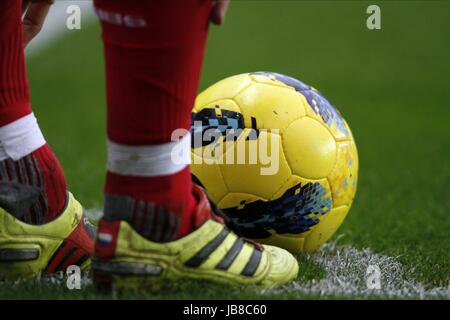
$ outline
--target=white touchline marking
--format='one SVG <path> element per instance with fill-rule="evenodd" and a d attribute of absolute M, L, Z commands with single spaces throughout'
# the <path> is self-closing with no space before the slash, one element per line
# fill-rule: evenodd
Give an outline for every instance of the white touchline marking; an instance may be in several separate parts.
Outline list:
<path fill-rule="evenodd" d="M 51 7 L 42 29 L 38 35 L 30 42 L 25 51 L 27 56 L 31 56 L 43 50 L 60 37 L 68 35 L 72 32 L 82 32 L 87 23 L 91 21 L 95 16 L 93 5 L 91 0 L 77 0 L 73 1 L 63 0 L 57 0 Z M 66 12 L 67 8 L 72 5 L 79 5 L 81 12 L 81 30 L 70 30 L 67 28 L 66 21 L 70 14 Z"/>
<path fill-rule="evenodd" d="M 342 297 L 372 297 L 406 299 L 450 299 L 450 282 L 448 287 L 436 287 L 432 288 L 414 280 L 411 274 L 411 270 L 407 270 L 399 261 L 397 257 L 374 253 L 368 248 L 360 250 L 348 245 L 338 245 L 338 240 L 324 244 L 317 252 L 307 255 L 307 259 L 323 267 L 327 274 L 324 279 L 310 280 L 305 283 L 294 282 L 278 289 L 274 288 L 263 291 L 268 293 L 283 292 L 294 292 L 323 297 L 331 296 Z M 378 266 L 381 272 L 381 289 L 368 289 L 366 272 L 369 266 Z M 303 272 L 301 264 L 299 272 Z"/>

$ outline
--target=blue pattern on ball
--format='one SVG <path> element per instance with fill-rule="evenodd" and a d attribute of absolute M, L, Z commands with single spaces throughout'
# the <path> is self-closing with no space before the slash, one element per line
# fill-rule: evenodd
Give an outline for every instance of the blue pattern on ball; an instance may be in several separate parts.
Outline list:
<path fill-rule="evenodd" d="M 251 74 L 265 76 L 279 81 L 291 87 L 304 96 L 315 113 L 319 115 L 329 128 L 334 122 L 337 128 L 346 136 L 350 135 L 342 117 L 339 112 L 321 93 L 304 83 L 292 77 L 277 73 L 271 72 L 256 72 Z"/>

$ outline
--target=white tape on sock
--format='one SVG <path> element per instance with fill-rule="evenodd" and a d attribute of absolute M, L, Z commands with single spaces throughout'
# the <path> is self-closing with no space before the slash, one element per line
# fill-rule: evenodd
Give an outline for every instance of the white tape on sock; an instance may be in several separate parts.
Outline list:
<path fill-rule="evenodd" d="M 42 146 L 46 143 L 38 124 L 36 118 L 33 113 L 32 113 L 4 126 L 0 127 L 0 161 L 11 157 L 15 161 L 16 161 L 34 151 Z"/>
<path fill-rule="evenodd" d="M 108 156 L 107 169 L 111 172 L 123 175 L 149 177 L 170 175 L 178 172 L 182 170 L 191 163 L 190 153 L 191 135 L 188 133 L 178 141 L 171 142 L 157 145 L 145 146 L 134 146 L 118 144 L 108 140 Z"/>

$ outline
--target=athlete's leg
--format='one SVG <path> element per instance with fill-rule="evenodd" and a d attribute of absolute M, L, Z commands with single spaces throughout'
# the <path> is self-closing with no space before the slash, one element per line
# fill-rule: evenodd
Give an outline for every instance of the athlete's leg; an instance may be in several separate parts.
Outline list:
<path fill-rule="evenodd" d="M 32 277 L 42 272 L 66 271 L 68 265 L 77 265 L 87 269 L 93 250 L 94 229 L 83 218 L 81 205 L 66 191 L 66 182 L 60 164 L 45 140 L 31 110 L 28 85 L 25 69 L 22 27 L 22 1 L 12 0 L 1 0 L 0 5 L 0 248 L 2 252 L 0 256 L 0 278 Z"/>
<path fill-rule="evenodd" d="M 172 163 L 170 154 L 175 144 L 170 142 L 172 131 L 190 126 L 190 115 L 196 93 L 203 54 L 211 5 L 210 0 L 146 1 L 124 1 L 96 0 L 95 4 L 102 23 L 105 49 L 108 104 L 108 170 L 105 189 L 105 215 L 100 221 L 93 264 L 94 278 L 97 287 L 108 289 L 115 287 L 146 288 L 182 278 L 203 279 L 222 283 L 271 285 L 285 283 L 296 276 L 298 268 L 296 260 L 287 252 L 281 249 L 250 244 L 228 230 L 224 224 L 217 222 L 204 191 L 192 184 L 188 166 Z M 186 143 L 189 158 L 190 139 L 188 134 L 180 144 Z"/>
<path fill-rule="evenodd" d="M 7 208 L 9 212 L 25 222 L 36 224 L 42 224 L 52 220 L 64 209 L 66 198 L 66 182 L 60 164 L 44 139 L 30 106 L 28 83 L 25 69 L 21 14 L 22 14 L 22 1 L 12 0 L 1 0 L 0 5 L 0 189 L 0 207 Z"/>
<path fill-rule="evenodd" d="M 155 1 L 95 1 L 97 13 L 101 21 L 105 56 L 108 112 L 108 169 L 105 188 L 105 220 L 127 220 L 142 236 L 155 241 L 170 241 L 191 231 L 194 223 L 192 217 L 197 204 L 193 194 L 189 166 L 173 164 L 170 156 L 174 143 L 170 142 L 173 131 L 180 128 L 188 129 L 190 125 L 190 116 L 196 94 L 206 38 L 211 3 L 207 0 Z M 189 149 L 190 140 L 187 135 L 183 141 Z"/>

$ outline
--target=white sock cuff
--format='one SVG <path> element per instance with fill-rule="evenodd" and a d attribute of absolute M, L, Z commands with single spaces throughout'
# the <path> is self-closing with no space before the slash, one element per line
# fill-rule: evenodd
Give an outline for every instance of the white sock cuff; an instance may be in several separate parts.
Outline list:
<path fill-rule="evenodd" d="M 43 146 L 46 142 L 40 129 L 36 118 L 33 113 L 31 113 L 19 119 L 4 126 L 0 127 L 0 160 L 4 160 L 11 157 L 15 162 L 16 161 Z"/>
<path fill-rule="evenodd" d="M 181 171 L 191 163 L 190 149 L 191 141 L 190 133 L 186 133 L 182 138 L 177 141 L 162 144 L 146 146 L 134 146 L 119 144 L 108 140 L 108 156 L 107 169 L 111 172 L 123 175 L 132 176 L 150 177 L 171 175 Z"/>

